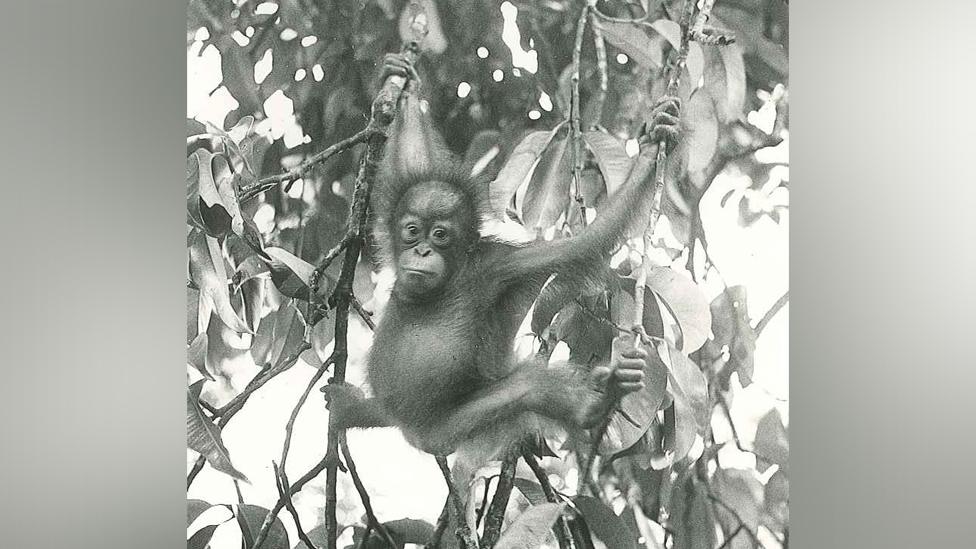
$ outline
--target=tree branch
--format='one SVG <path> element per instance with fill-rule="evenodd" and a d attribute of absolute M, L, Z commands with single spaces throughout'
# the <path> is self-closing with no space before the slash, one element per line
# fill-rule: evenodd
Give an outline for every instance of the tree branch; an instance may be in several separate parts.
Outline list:
<path fill-rule="evenodd" d="M 481 540 L 481 545 L 486 548 L 490 548 L 494 546 L 500 534 L 505 513 L 512 491 L 518 457 L 518 453 L 512 453 L 503 460 L 495 492 L 486 515 L 484 528 Z"/>
<path fill-rule="evenodd" d="M 396 549 L 397 545 L 387 529 L 376 517 L 372 507 L 370 498 L 361 480 L 349 450 L 345 431 L 340 431 L 340 447 L 349 473 L 352 479 L 364 507 L 368 522 L 384 539 L 389 545 L 391 549 Z"/>
<path fill-rule="evenodd" d="M 789 302 L 789 290 L 781 296 L 765 314 L 756 325 L 754 329 L 757 338 L 776 314 Z"/>
<path fill-rule="evenodd" d="M 289 184 L 303 177 L 311 168 L 335 155 L 369 139 L 376 130 L 372 127 L 368 126 L 354 135 L 332 145 L 300 163 L 298 167 L 281 174 L 264 178 L 241 190 L 239 202 L 244 202 L 283 183 Z"/>

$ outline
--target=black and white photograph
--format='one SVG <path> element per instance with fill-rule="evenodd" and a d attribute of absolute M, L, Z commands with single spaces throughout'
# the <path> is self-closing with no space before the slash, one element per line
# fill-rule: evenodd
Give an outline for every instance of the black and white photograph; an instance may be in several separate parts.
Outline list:
<path fill-rule="evenodd" d="M 186 537 L 188 549 L 537 549 L 786 549 L 790 541 L 790 169 L 789 2 L 776 0 L 189 0 L 186 16 Z"/>

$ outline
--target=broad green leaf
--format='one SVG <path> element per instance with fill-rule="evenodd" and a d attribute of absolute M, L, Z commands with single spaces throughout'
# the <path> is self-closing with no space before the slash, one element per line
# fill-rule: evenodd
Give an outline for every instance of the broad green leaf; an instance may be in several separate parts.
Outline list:
<path fill-rule="evenodd" d="M 730 359 L 734 369 L 739 375 L 739 381 L 745 387 L 751 384 L 754 367 L 754 354 L 756 346 L 756 335 L 749 318 L 746 288 L 738 285 L 729 287 L 715 298 L 710 307 L 712 314 L 712 330 L 716 352 L 724 346 L 729 345 Z"/>
<path fill-rule="evenodd" d="M 565 211 L 570 202 L 570 189 L 572 178 L 572 153 L 568 146 L 569 138 L 559 138 L 543 154 L 533 174 L 526 190 L 521 210 L 521 216 L 524 226 L 531 230 L 542 231 L 552 226 Z"/>
<path fill-rule="evenodd" d="M 406 544 L 425 545 L 429 542 L 434 532 L 434 526 L 425 521 L 405 518 L 387 522 L 383 524 L 397 543 Z"/>
<path fill-rule="evenodd" d="M 734 516 L 730 512 L 720 505 L 714 507 L 714 511 L 718 519 L 723 525 L 726 532 L 733 532 L 738 526 L 740 517 L 746 528 L 753 532 L 757 530 L 761 517 L 764 513 L 764 487 L 755 476 L 755 471 L 740 469 L 725 468 L 717 470 L 711 482 L 711 487 L 715 496 L 735 511 L 738 517 Z M 728 547 L 739 549 L 753 549 L 757 548 L 748 532 L 741 531 L 732 540 Z"/>
<path fill-rule="evenodd" d="M 611 320 L 619 326 L 630 328 L 634 322 L 636 302 L 634 297 L 636 282 L 633 278 L 622 276 L 617 277 L 618 287 L 612 292 L 610 304 Z M 661 314 L 661 306 L 652 291 L 645 291 L 645 298 L 642 324 L 647 334 L 658 337 L 665 337 L 664 323 Z"/>
<path fill-rule="evenodd" d="M 664 435 L 661 448 L 655 448 L 651 458 L 651 467 L 656 470 L 661 470 L 673 465 L 686 457 L 694 442 L 697 431 L 697 424 L 691 407 L 681 393 L 673 393 L 672 405 L 664 410 Z"/>
<path fill-rule="evenodd" d="M 551 131 L 538 131 L 530 133 L 521 141 L 511 153 L 495 179 L 491 184 L 489 188 L 490 203 L 493 211 L 498 217 L 504 217 L 506 211 L 513 196 L 537 163 L 541 155 L 563 124 L 559 124 Z"/>
<path fill-rule="evenodd" d="M 283 359 L 296 351 L 304 340 L 306 324 L 302 314 L 297 310 L 294 299 L 286 299 L 281 302 L 278 309 L 270 313 L 262 321 L 252 343 L 250 352 L 256 364 L 260 365 L 269 364 L 276 365 Z"/>
<path fill-rule="evenodd" d="M 213 506 L 211 503 L 197 499 L 188 499 L 186 503 L 187 511 L 187 527 L 189 527 L 198 516 Z"/>
<path fill-rule="evenodd" d="M 600 542 L 608 549 L 637 549 L 637 543 L 638 533 L 630 530 L 621 518 L 609 507 L 597 498 L 585 496 L 578 496 L 573 498 L 573 503 L 583 516 L 590 532 L 591 536 Z"/>
<path fill-rule="evenodd" d="M 725 46 L 705 48 L 705 88 L 715 101 L 716 110 L 721 121 L 728 122 L 739 119 L 744 116 L 743 110 L 746 90 L 746 75 L 741 45 L 734 43 Z"/>
<path fill-rule="evenodd" d="M 765 485 L 764 494 L 764 500 L 766 515 L 762 516 L 763 524 L 772 531 L 782 531 L 783 527 L 789 524 L 789 482 L 787 474 L 782 469 L 775 472 Z"/>
<path fill-rule="evenodd" d="M 625 182 L 632 168 L 633 159 L 628 156 L 623 142 L 603 131 L 591 131 L 583 133 L 584 140 L 596 159 L 605 181 L 608 196 L 612 196 Z"/>
<path fill-rule="evenodd" d="M 212 304 L 219 318 L 231 329 L 239 333 L 252 333 L 244 320 L 240 318 L 234 310 L 230 300 L 228 281 L 223 254 L 219 244 L 216 239 L 200 231 L 194 231 L 189 238 L 189 266 L 191 279 L 200 290 L 202 296 L 206 297 Z"/>
<path fill-rule="evenodd" d="M 692 94 L 691 98 L 682 107 L 681 119 L 682 133 L 681 140 L 678 146 L 678 154 L 687 155 L 687 169 L 692 172 L 699 172 L 707 168 L 715 153 L 718 142 L 718 122 L 712 96 L 699 90 Z"/>
<path fill-rule="evenodd" d="M 187 351 L 187 363 L 199 371 L 204 378 L 213 382 L 214 378 L 207 369 L 206 364 L 206 355 L 208 340 L 206 332 L 198 334 L 196 338 L 189 345 Z"/>
<path fill-rule="evenodd" d="M 285 249 L 274 247 L 265 248 L 265 252 L 272 260 L 270 264 L 272 281 L 282 294 L 305 301 L 309 300 L 310 283 L 315 267 Z M 319 281 L 319 295 L 326 295 L 331 289 L 330 279 L 323 273 Z"/>
<path fill-rule="evenodd" d="M 704 431 L 707 427 L 710 415 L 710 409 L 708 399 L 707 379 L 697 364 L 680 351 L 668 345 L 666 351 L 669 368 L 669 379 L 672 396 L 677 400 L 680 395 L 683 404 L 690 410 L 699 430 Z"/>
<path fill-rule="evenodd" d="M 541 485 L 533 480 L 517 477 L 513 481 L 514 485 L 529 501 L 533 505 L 539 505 L 547 502 L 546 497 Z"/>
<path fill-rule="evenodd" d="M 617 408 L 611 415 L 606 434 L 600 443 L 599 450 L 601 454 L 607 455 L 619 452 L 632 446 L 640 440 L 655 419 L 666 394 L 668 375 L 668 368 L 654 348 L 646 345 L 641 346 L 649 354 L 644 367 L 645 383 L 644 389 L 625 395 L 620 399 Z"/>
<path fill-rule="evenodd" d="M 710 334 L 712 320 L 709 304 L 702 291 L 688 276 L 669 267 L 653 265 L 647 268 L 647 286 L 659 295 L 677 322 L 681 330 L 681 338 L 678 344 L 678 348 L 688 353 L 696 351 L 704 344 Z"/>
<path fill-rule="evenodd" d="M 221 199 L 221 203 L 231 217 L 231 229 L 234 234 L 239 235 L 244 235 L 244 220 L 240 210 L 237 192 L 237 181 L 238 177 L 234 175 L 230 168 L 226 157 L 222 155 L 215 155 L 212 160 L 212 167 L 214 179 Z"/>
<path fill-rule="evenodd" d="M 768 467 L 764 460 L 768 459 L 779 466 L 782 470 L 787 471 L 789 464 L 789 443 L 788 434 L 778 410 L 773 407 L 759 422 L 754 443 L 756 451 L 766 459 L 757 459 L 757 470 L 764 472 Z"/>
<path fill-rule="evenodd" d="M 250 548 L 254 538 L 258 533 L 269 511 L 268 509 L 252 504 L 242 504 L 237 507 L 237 514 L 240 525 L 242 518 L 248 532 L 244 532 L 244 544 Z M 267 535 L 261 547 L 265 549 L 289 549 L 290 545 L 287 532 L 280 518 L 275 517 Z"/>
<path fill-rule="evenodd" d="M 714 504 L 709 500 L 704 486 L 689 476 L 687 480 L 675 486 L 671 498 L 671 527 L 674 533 L 674 542 L 673 549 L 714 549 L 719 546 L 716 531 L 716 519 L 713 509 Z"/>
<path fill-rule="evenodd" d="M 612 45 L 619 49 L 643 67 L 656 69 L 662 66 L 662 55 L 661 44 L 654 31 L 660 32 L 654 23 L 649 24 L 643 21 L 623 21 L 600 18 L 600 25 L 604 32 L 604 38 Z"/>
<path fill-rule="evenodd" d="M 213 171 L 213 161 L 214 155 L 205 149 L 198 149 L 187 159 L 187 200 L 188 216 L 191 223 L 204 229 L 210 236 L 221 237 L 231 231 L 233 220 L 232 214 L 225 205 L 218 188 Z"/>
<path fill-rule="evenodd" d="M 501 535 L 494 549 L 535 549 L 542 545 L 551 535 L 551 528 L 563 511 L 565 504 L 547 503 L 530 507 L 516 518 Z"/>
<path fill-rule="evenodd" d="M 233 466 L 228 452 L 222 441 L 220 434 L 220 428 L 205 416 L 198 402 L 203 382 L 202 380 L 188 387 L 187 396 L 187 443 L 188 447 L 204 456 L 209 464 L 217 470 L 237 479 L 249 482 L 246 476 Z"/>
<path fill-rule="evenodd" d="M 187 549 L 207 549 L 215 531 L 220 525 L 209 525 L 202 528 L 193 534 L 187 541 Z"/>

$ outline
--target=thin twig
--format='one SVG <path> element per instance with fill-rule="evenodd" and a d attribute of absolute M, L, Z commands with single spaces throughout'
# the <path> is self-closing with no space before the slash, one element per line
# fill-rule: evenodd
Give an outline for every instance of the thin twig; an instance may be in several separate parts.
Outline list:
<path fill-rule="evenodd" d="M 272 463 L 276 479 L 276 485 L 278 489 L 279 497 L 283 499 L 286 507 L 292 517 L 296 527 L 300 541 L 304 542 L 310 549 L 317 549 L 317 547 L 309 538 L 307 534 L 302 527 L 298 513 L 290 497 L 286 496 L 288 483 L 283 467 L 279 468 L 273 461 Z M 256 544 L 251 548 L 256 547 Z"/>
<path fill-rule="evenodd" d="M 353 294 L 353 282 L 359 257 L 364 243 L 363 232 L 366 227 L 369 199 L 387 139 L 386 131 L 395 119 L 399 100 L 408 80 L 400 75 L 390 75 L 386 80 L 373 102 L 368 128 L 373 129 L 366 141 L 367 147 L 361 161 L 355 184 L 348 220 L 349 234 L 341 271 L 332 298 L 335 304 L 334 374 L 329 383 L 344 383 L 348 349 L 348 314 Z M 326 479 L 325 527 L 329 542 L 328 549 L 337 549 L 338 524 L 336 519 L 338 452 L 342 429 L 329 425 L 326 459 Z M 419 45 L 414 40 L 403 44 L 402 52 L 410 62 L 415 62 L 419 55 Z M 419 18 L 415 18 L 413 24 L 415 36 L 426 34 L 426 24 Z"/>
<path fill-rule="evenodd" d="M 500 534 L 505 513 L 514 485 L 514 480 L 518 457 L 516 452 L 503 459 L 499 478 L 491 504 L 486 514 L 484 529 L 481 539 L 481 545 L 488 548 L 493 547 L 497 541 Z"/>
<path fill-rule="evenodd" d="M 300 163 L 298 167 L 280 174 L 264 178 L 241 190 L 239 201 L 244 202 L 283 183 L 290 183 L 302 178 L 307 171 L 317 164 L 323 162 L 336 154 L 368 140 L 376 130 L 368 125 L 366 128 L 350 137 L 336 143 L 323 150 Z"/>
<path fill-rule="evenodd" d="M 303 342 L 297 351 L 280 361 L 277 366 L 264 370 L 252 379 L 243 392 L 235 397 L 224 406 L 216 410 L 213 415 L 213 419 L 217 420 L 218 426 L 224 427 L 245 404 L 249 396 L 275 376 L 287 370 L 296 363 L 303 352 L 311 347 L 307 342 Z M 200 456 L 195 463 L 187 477 L 187 490 L 204 466 L 206 461 L 205 456 Z"/>
<path fill-rule="evenodd" d="M 788 291 L 782 295 L 764 315 L 757 324 L 754 329 L 757 338 L 776 314 L 786 305 L 789 300 L 789 291 Z"/>
<path fill-rule="evenodd" d="M 364 507 L 368 522 L 384 539 L 392 549 L 396 549 L 397 545 L 387 529 L 376 517 L 368 494 L 361 480 L 349 450 L 345 431 L 340 431 L 340 448 L 347 468 Z"/>
<path fill-rule="evenodd" d="M 449 493 L 436 524 L 435 529 L 428 544 L 425 547 L 425 549 L 439 549 L 440 542 L 450 520 L 451 497 Z"/>
<path fill-rule="evenodd" d="M 461 545 L 462 549 L 478 549 L 478 544 L 465 519 L 465 514 L 464 505 L 457 493 L 454 483 L 452 475 L 445 456 L 435 456 L 435 460 L 438 466 L 441 471 L 447 485 L 449 493 L 449 499 L 454 509 L 455 515 L 456 530 L 455 532 Z"/>
<path fill-rule="evenodd" d="M 538 462 L 534 454 L 530 451 L 525 451 L 522 455 L 524 460 L 533 472 L 539 482 L 547 501 L 551 503 L 559 503 L 560 499 L 553 488 L 545 471 Z M 559 528 L 554 530 L 561 549 L 575 549 L 575 544 L 566 517 L 562 516 L 558 519 Z"/>
<path fill-rule="evenodd" d="M 285 427 L 285 439 L 283 444 L 280 462 L 280 470 L 284 473 L 291 441 L 293 434 L 294 425 L 300 410 L 306 401 L 312 389 L 332 363 L 333 359 L 331 357 L 320 366 L 307 384 L 305 389 L 292 411 Z M 252 545 L 252 549 L 259 549 L 269 532 L 275 516 L 270 511 L 266 516 L 258 533 Z M 286 483 L 281 494 L 288 492 L 288 487 Z M 285 504 L 290 505 L 290 498 L 286 498 Z"/>
<path fill-rule="evenodd" d="M 580 213 L 581 223 L 584 228 L 587 224 L 586 211 L 581 189 L 583 160 L 582 155 L 582 136 L 580 114 L 580 97 L 579 89 L 581 54 L 584 33 L 588 16 L 592 7 L 588 5 L 583 8 L 578 19 L 572 61 L 571 86 L 571 105 L 570 112 L 574 199 Z"/>
<path fill-rule="evenodd" d="M 599 124 L 602 118 L 602 114 L 608 90 L 608 69 L 606 49 L 602 28 L 599 23 L 595 9 L 590 9 L 588 14 L 591 28 L 594 35 L 594 41 L 599 79 L 598 93 L 592 100 L 594 106 L 592 111 L 596 115 L 591 125 L 595 126 Z"/>
<path fill-rule="evenodd" d="M 375 330 L 376 326 L 375 322 L 372 319 L 372 313 L 364 309 L 363 305 L 354 294 L 351 298 L 351 303 L 353 307 L 367 326 L 372 330 Z"/>

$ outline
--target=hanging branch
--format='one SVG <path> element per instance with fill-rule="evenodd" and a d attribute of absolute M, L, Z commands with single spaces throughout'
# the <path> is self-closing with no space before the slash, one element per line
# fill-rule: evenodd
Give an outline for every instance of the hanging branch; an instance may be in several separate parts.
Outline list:
<path fill-rule="evenodd" d="M 283 183 L 287 184 L 286 190 L 295 181 L 301 178 L 314 166 L 325 161 L 338 153 L 346 150 L 360 143 L 367 141 L 376 130 L 374 127 L 368 127 L 348 138 L 334 144 L 300 163 L 298 167 L 281 174 L 264 178 L 241 190 L 239 201 L 244 202 Z"/>
<path fill-rule="evenodd" d="M 304 341 L 295 352 L 281 360 L 276 366 L 263 370 L 256 375 L 242 392 L 222 407 L 214 411 L 212 419 L 216 421 L 218 426 L 223 428 L 245 404 L 249 396 L 275 376 L 291 368 L 298 360 L 302 352 L 312 347 Z M 187 477 L 187 490 L 207 462 L 205 457 L 200 455 Z"/>
<path fill-rule="evenodd" d="M 649 222 L 643 234 L 643 247 L 642 260 L 637 270 L 637 282 L 635 288 L 635 310 L 634 325 L 642 332 L 642 326 L 647 276 L 648 251 L 651 246 L 651 239 L 661 212 L 661 205 L 663 194 L 667 157 L 666 140 L 662 140 L 658 143 L 657 158 L 655 165 L 655 185 Z M 685 66 L 690 44 L 691 25 L 695 10 L 695 0 L 686 0 L 684 10 L 680 24 L 682 30 L 680 46 L 674 63 L 670 68 L 666 94 L 673 96 L 678 93 L 681 73 Z M 706 1 L 705 8 L 710 10 L 712 2 Z M 709 17 L 703 10 L 704 18 Z M 699 19 L 703 18 L 701 13 Z"/>
<path fill-rule="evenodd" d="M 297 530 L 299 539 L 307 545 L 309 549 L 318 549 L 316 545 L 312 542 L 303 528 L 296 508 L 288 495 L 288 481 L 283 466 L 279 468 L 273 461 L 272 464 L 276 479 L 276 484 L 280 499 L 282 499 L 294 522 Z M 256 541 L 252 548 L 258 547 Z"/>
<path fill-rule="evenodd" d="M 329 357 L 317 370 L 310 380 L 291 413 L 285 428 L 286 433 L 280 460 L 280 466 L 275 464 L 275 469 L 280 470 L 280 474 L 276 474 L 278 482 L 281 486 L 279 492 L 286 506 L 291 505 L 287 478 L 284 473 L 294 427 L 299 411 L 306 401 L 312 389 L 333 362 L 333 358 Z M 276 513 L 269 511 L 265 518 L 259 531 L 252 545 L 252 549 L 259 549 L 266 538 L 275 519 Z"/>
<path fill-rule="evenodd" d="M 493 498 L 486 514 L 481 544 L 484 547 L 489 548 L 494 546 L 499 537 L 505 513 L 514 485 L 514 480 L 518 458 L 518 453 L 512 453 L 502 461 L 501 469 Z"/>
<path fill-rule="evenodd" d="M 366 228 L 369 199 L 387 139 L 387 131 L 395 118 L 400 97 L 407 82 L 407 78 L 397 75 L 392 75 L 387 78 L 372 105 L 371 117 L 366 130 L 371 130 L 366 141 L 367 146 L 357 176 L 348 221 L 348 240 L 339 277 L 331 298 L 335 306 L 334 372 L 329 384 L 339 384 L 344 382 L 348 353 L 348 315 L 353 296 L 353 281 L 359 257 L 364 244 L 364 235 Z M 338 526 L 336 519 L 338 453 L 342 430 L 329 425 L 326 458 L 326 489 L 325 524 L 328 541 L 328 549 L 336 549 Z M 421 8 L 414 16 L 411 26 L 414 40 L 405 43 L 401 51 L 411 63 L 415 63 L 420 54 L 419 42 L 427 34 L 426 15 Z M 318 278 L 324 269 L 321 265 L 313 277 Z M 319 317 L 324 313 L 318 312 L 314 316 Z M 313 318 L 311 323 L 313 326 L 317 318 Z"/>
<path fill-rule="evenodd" d="M 593 123 L 594 127 L 600 123 L 605 102 L 608 90 L 608 69 L 606 49 L 602 28 L 597 18 L 595 6 L 595 0 L 588 0 L 589 9 L 588 14 L 591 28 L 594 35 L 594 42 L 599 80 L 599 86 L 597 96 L 592 100 L 594 105 L 593 110 L 595 117 Z"/>
<path fill-rule="evenodd" d="M 583 161 L 582 154 L 582 138 L 579 89 L 581 54 L 584 33 L 588 16 L 591 10 L 590 3 L 596 0 L 588 0 L 580 14 L 577 24 L 572 61 L 571 86 L 571 102 L 570 113 L 574 200 L 579 210 L 582 225 L 585 227 L 587 223 L 585 206 L 581 191 Z"/>
<path fill-rule="evenodd" d="M 349 450 L 345 431 L 340 431 L 340 446 L 342 454 L 349 472 L 364 508 L 367 519 L 367 523 L 382 536 L 391 549 L 396 549 L 397 545 L 388 530 L 377 518 L 372 507 L 371 501 L 359 475 Z"/>
<path fill-rule="evenodd" d="M 666 140 L 661 140 L 657 145 L 656 163 L 654 163 L 655 185 L 649 222 L 643 233 L 643 247 L 642 260 L 637 269 L 637 279 L 635 287 L 634 333 L 643 340 L 646 335 L 643 325 L 643 317 L 647 277 L 648 251 L 651 246 L 651 237 L 661 212 L 661 204 L 664 186 L 665 168 L 667 159 Z M 690 42 L 691 26 L 696 4 L 695 0 L 686 0 L 680 26 L 682 30 L 680 46 L 674 63 L 670 68 L 666 95 L 677 95 L 681 72 L 686 63 Z M 599 451 L 599 445 L 608 430 L 613 411 L 617 408 L 616 403 L 618 397 L 610 395 L 615 403 L 594 434 L 591 450 L 587 458 L 583 473 L 584 488 L 590 489 Z M 712 2 L 706 2 L 706 7 L 710 10 Z M 634 167 L 636 172 L 639 164 Z"/>
<path fill-rule="evenodd" d="M 456 528 L 455 533 L 460 544 L 461 549 L 478 549 L 478 544 L 465 519 L 464 504 L 459 497 L 454 484 L 450 468 L 448 464 L 445 456 L 435 456 L 435 460 L 446 482 L 448 489 L 448 502 L 454 508 Z"/>
<path fill-rule="evenodd" d="M 559 503 L 560 499 L 553 488 L 545 471 L 538 462 L 534 454 L 530 451 L 526 451 L 521 455 L 534 474 L 539 482 L 547 501 L 551 503 Z M 575 549 L 575 545 L 568 521 L 565 516 L 560 516 L 557 522 L 559 527 L 555 530 L 560 549 Z"/>

